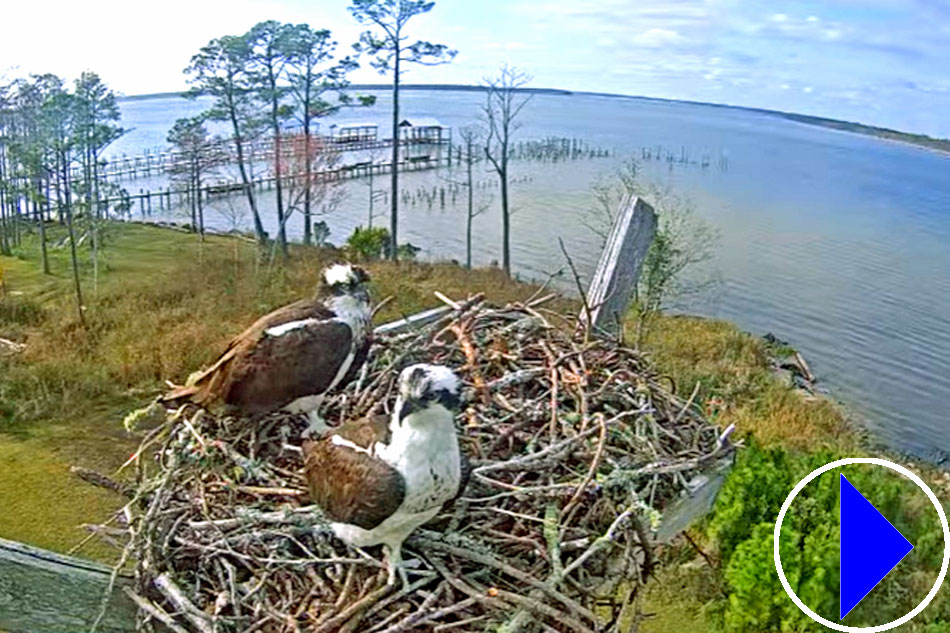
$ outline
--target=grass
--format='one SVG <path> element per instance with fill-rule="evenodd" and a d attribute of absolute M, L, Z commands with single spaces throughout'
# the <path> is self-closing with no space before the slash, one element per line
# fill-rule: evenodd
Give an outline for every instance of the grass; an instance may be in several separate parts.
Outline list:
<path fill-rule="evenodd" d="M 136 224 L 113 225 L 100 264 L 100 278 L 95 292 L 88 249 L 80 250 L 87 330 L 79 326 L 67 248 L 50 249 L 51 275 L 41 274 L 36 236 L 27 236 L 15 257 L 0 257 L 7 292 L 0 300 L 0 336 L 27 344 L 24 353 L 0 359 L 0 486 L 0 537 L 65 552 L 84 535 L 76 525 L 100 520 L 121 501 L 69 475 L 68 467 L 75 464 L 110 473 L 130 455 L 135 441 L 120 430 L 123 414 L 155 397 L 167 380 L 183 382 L 191 372 L 209 363 L 221 352 L 228 340 L 263 313 L 313 293 L 320 269 L 341 254 L 302 246 L 293 248 L 287 267 L 260 265 L 255 246 L 240 239 L 210 236 L 200 247 L 194 234 Z M 528 298 L 537 288 L 506 279 L 498 269 L 466 270 L 451 264 L 367 263 L 377 300 L 393 294 L 394 298 L 376 317 L 381 323 L 440 304 L 433 290 L 458 298 L 480 291 L 497 303 Z M 86 555 L 108 561 L 108 549 L 84 549 Z M 60 227 L 51 226 L 48 231 L 51 245 L 64 237 Z"/>
<path fill-rule="evenodd" d="M 777 381 L 771 371 L 769 360 L 770 351 L 763 340 L 742 331 L 729 322 L 686 316 L 665 316 L 657 319 L 648 330 L 643 347 L 651 356 L 660 371 L 673 379 L 677 393 L 684 398 L 689 398 L 698 383 L 697 401 L 722 427 L 735 423 L 739 436 L 753 436 L 764 447 L 779 445 L 795 450 L 817 450 L 821 448 L 847 450 L 857 447 L 857 437 L 848 424 L 844 411 L 830 400 L 823 398 L 807 398 Z"/>

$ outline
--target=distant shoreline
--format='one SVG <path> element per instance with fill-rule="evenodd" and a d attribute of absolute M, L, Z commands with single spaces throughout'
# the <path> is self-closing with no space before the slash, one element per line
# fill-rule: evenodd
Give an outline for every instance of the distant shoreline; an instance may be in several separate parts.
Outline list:
<path fill-rule="evenodd" d="M 737 110 L 778 117 L 809 125 L 827 128 L 909 144 L 945 153 L 950 154 L 950 139 L 943 139 L 848 121 L 768 109 L 698 101 L 670 99 L 637 95 L 628 95 L 613 93 L 542 88 L 519 88 L 520 93 L 567 96 L 578 95 L 633 99 L 667 103 L 679 103 Z M 453 91 L 478 92 L 487 90 L 484 86 L 461 84 L 409 84 L 401 84 L 401 89 L 408 90 Z M 118 101 L 136 101 L 183 96 L 183 92 L 162 92 L 118 97 Z M 353 90 L 388 90 L 392 86 L 388 84 L 354 84 L 349 87 Z"/>

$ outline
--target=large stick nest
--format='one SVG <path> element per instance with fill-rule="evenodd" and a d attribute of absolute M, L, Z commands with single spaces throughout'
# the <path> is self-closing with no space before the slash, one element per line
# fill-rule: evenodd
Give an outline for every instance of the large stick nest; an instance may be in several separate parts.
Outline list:
<path fill-rule="evenodd" d="M 158 621 L 176 631 L 292 631 L 386 633 L 401 631 L 622 631 L 631 618 L 633 599 L 655 563 L 650 531 L 656 528 L 660 509 L 685 491 L 690 477 L 732 448 L 692 405 L 673 396 L 639 353 L 606 339 L 570 332 L 560 317 L 534 303 L 493 309 L 474 296 L 434 323 L 408 332 L 379 337 L 359 380 L 333 398 L 324 414 L 331 423 L 389 410 L 395 399 L 395 381 L 401 368 L 416 362 L 441 363 L 456 369 L 465 386 L 464 409 L 458 420 L 460 441 L 475 470 L 463 496 L 434 521 L 415 532 L 404 546 L 404 559 L 419 561 L 409 574 L 410 587 L 387 587 L 382 550 L 357 551 L 336 539 L 306 495 L 299 441 L 307 421 L 282 414 L 254 424 L 189 408 L 178 411 L 148 433 L 131 462 L 136 468 L 136 493 L 125 510 L 127 545 L 122 559 L 135 561 L 135 600 L 148 627 Z"/>

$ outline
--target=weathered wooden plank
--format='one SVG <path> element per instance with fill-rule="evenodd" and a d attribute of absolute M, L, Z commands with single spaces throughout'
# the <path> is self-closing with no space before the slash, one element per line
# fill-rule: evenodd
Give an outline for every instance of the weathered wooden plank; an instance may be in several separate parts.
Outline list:
<path fill-rule="evenodd" d="M 93 562 L 62 555 L 16 542 L 0 539 L 0 630 L 9 633 L 76 633 L 88 630 L 98 614 L 111 572 L 109 568 Z M 122 591 L 122 587 L 129 583 L 129 578 L 119 577 L 107 613 L 98 630 L 104 633 L 123 633 L 135 631 L 136 606 Z"/>
<path fill-rule="evenodd" d="M 657 543 L 666 543 L 687 529 L 697 520 L 710 512 L 733 464 L 733 456 L 729 455 L 713 463 L 690 481 L 687 485 L 688 491 L 664 509 L 662 519 L 655 538 Z"/>
<path fill-rule="evenodd" d="M 640 198 L 630 195 L 623 201 L 588 290 L 587 299 L 592 309 L 591 317 L 596 328 L 615 334 L 625 314 L 635 291 L 641 267 L 655 235 L 657 224 L 657 217 L 652 207 Z"/>
<path fill-rule="evenodd" d="M 417 313 L 401 319 L 383 324 L 374 328 L 374 334 L 378 335 L 385 334 L 391 334 L 412 327 L 419 327 L 425 325 L 434 321 L 451 310 L 452 308 L 448 306 L 442 306 Z"/>

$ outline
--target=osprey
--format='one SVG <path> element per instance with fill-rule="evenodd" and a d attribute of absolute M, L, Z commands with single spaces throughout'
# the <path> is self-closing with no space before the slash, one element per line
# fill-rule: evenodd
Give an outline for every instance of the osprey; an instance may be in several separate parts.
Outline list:
<path fill-rule="evenodd" d="M 403 370 L 398 380 L 398 395 L 392 415 L 341 425 L 319 440 L 303 442 L 305 473 L 312 501 L 323 509 L 335 534 L 342 540 L 359 548 L 383 544 L 388 552 L 388 584 L 394 584 L 397 569 L 404 585 L 408 582 L 401 560 L 401 545 L 411 532 L 437 515 L 442 507 L 461 493 L 468 475 L 468 467 L 460 452 L 454 419 L 459 407 L 459 380 L 448 367 L 418 363 Z"/>
<path fill-rule="evenodd" d="M 346 264 L 334 264 L 323 271 L 320 285 L 315 296 L 280 308 L 264 316 L 231 341 L 227 349 L 211 367 L 190 378 L 187 385 L 175 389 L 162 397 L 161 401 L 177 406 L 189 402 L 211 409 L 251 416 L 282 410 L 310 415 L 312 429 L 326 429 L 318 413 L 324 394 L 351 381 L 364 362 L 371 342 L 371 304 L 367 286 L 369 278 L 363 269 Z"/>

